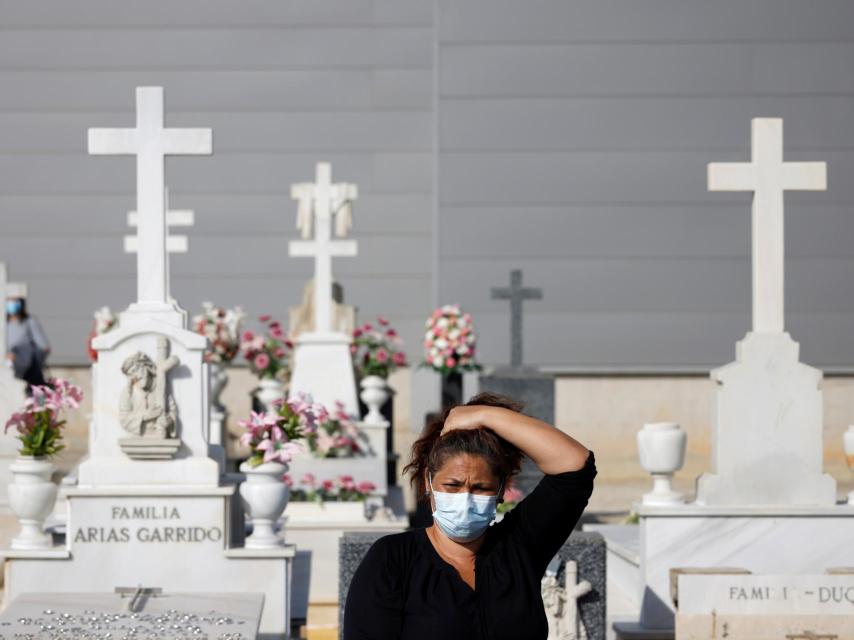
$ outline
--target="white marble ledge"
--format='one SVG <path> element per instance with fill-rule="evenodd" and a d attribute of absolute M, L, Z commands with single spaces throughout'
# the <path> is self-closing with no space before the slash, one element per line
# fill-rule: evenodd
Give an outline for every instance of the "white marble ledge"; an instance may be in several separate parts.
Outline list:
<path fill-rule="evenodd" d="M 607 550 L 622 558 L 632 564 L 639 566 L 640 562 L 640 527 L 636 525 L 604 524 L 586 524 L 582 526 L 582 531 L 599 533 L 604 538 Z"/>
<path fill-rule="evenodd" d="M 854 517 L 854 505 L 841 503 L 831 506 L 744 505 L 725 506 L 721 505 L 702 505 L 694 503 L 671 506 L 655 506 L 645 505 L 635 502 L 632 509 L 641 517 L 747 517 L 849 517 Z"/>
<path fill-rule="evenodd" d="M 233 559 L 276 558 L 293 558 L 296 553 L 296 545 L 290 544 L 286 544 L 282 546 L 273 548 L 254 548 L 236 547 L 225 549 L 225 557 Z"/>
<path fill-rule="evenodd" d="M 236 489 L 236 485 L 211 486 L 207 485 L 167 485 L 81 485 L 69 487 L 63 491 L 69 497 L 82 496 L 106 496 L 110 497 L 123 496 L 134 497 L 138 496 L 157 497 L 204 496 L 232 496 Z"/>
<path fill-rule="evenodd" d="M 0 549 L 0 558 L 7 559 L 70 559 L 72 555 L 70 549 L 64 546 L 56 546 L 49 549 L 38 550 L 38 549 L 31 550 L 15 549 Z"/>

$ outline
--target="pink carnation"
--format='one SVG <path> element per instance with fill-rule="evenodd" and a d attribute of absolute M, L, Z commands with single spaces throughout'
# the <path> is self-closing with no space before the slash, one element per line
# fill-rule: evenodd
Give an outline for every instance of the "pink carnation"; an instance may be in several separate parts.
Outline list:
<path fill-rule="evenodd" d="M 389 355 L 387 349 L 379 348 L 376 353 L 376 358 L 378 362 L 384 364 L 389 360 Z"/>
<path fill-rule="evenodd" d="M 376 485 L 369 481 L 363 481 L 358 484 L 357 488 L 360 493 L 366 494 L 370 494 L 376 490 Z"/>
<path fill-rule="evenodd" d="M 259 353 L 256 357 L 255 355 L 254 364 L 255 368 L 262 371 L 267 369 L 270 364 L 270 360 L 269 356 L 265 353 Z"/>

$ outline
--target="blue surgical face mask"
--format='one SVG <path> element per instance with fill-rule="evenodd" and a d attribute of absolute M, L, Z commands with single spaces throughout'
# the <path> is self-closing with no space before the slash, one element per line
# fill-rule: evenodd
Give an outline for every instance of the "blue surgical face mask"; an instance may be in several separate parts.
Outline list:
<path fill-rule="evenodd" d="M 6 310 L 7 314 L 11 315 L 15 315 L 21 311 L 22 305 L 21 301 L 16 299 L 6 300 Z"/>
<path fill-rule="evenodd" d="M 435 500 L 435 509 L 432 514 L 437 525 L 449 538 L 457 542 L 470 542 L 482 536 L 496 516 L 497 504 L 497 496 L 478 495 L 467 492 L 454 493 L 438 492 L 433 489 L 431 476 L 428 476 L 430 488 Z"/>

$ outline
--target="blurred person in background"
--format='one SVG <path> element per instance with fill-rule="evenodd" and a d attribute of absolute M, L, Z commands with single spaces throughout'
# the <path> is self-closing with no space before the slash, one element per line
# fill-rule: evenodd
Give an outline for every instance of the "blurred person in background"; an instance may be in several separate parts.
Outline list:
<path fill-rule="evenodd" d="M 7 359 L 13 368 L 15 377 L 27 382 L 27 395 L 31 393 L 30 387 L 34 385 L 46 385 L 44 370 L 50 347 L 49 341 L 37 318 L 28 313 L 26 302 L 26 290 L 22 287 L 20 291 L 10 291 L 6 300 L 6 343 Z"/>

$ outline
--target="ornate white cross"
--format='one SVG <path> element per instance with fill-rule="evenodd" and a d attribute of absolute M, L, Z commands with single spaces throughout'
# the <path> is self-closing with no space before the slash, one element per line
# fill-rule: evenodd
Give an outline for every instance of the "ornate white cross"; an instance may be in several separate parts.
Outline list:
<path fill-rule="evenodd" d="M 784 331 L 784 220 L 783 191 L 788 190 L 826 191 L 826 162 L 783 162 L 783 120 L 776 118 L 754 118 L 751 123 L 752 150 L 750 163 L 708 163 L 708 190 L 713 191 L 753 191 L 752 218 L 752 307 L 754 332 L 779 333 Z"/>
<path fill-rule="evenodd" d="M 163 87 L 139 87 L 136 91 L 136 129 L 88 129 L 88 150 L 91 155 L 137 155 L 137 198 L 138 228 L 137 277 L 137 302 L 159 306 L 168 304 L 168 279 L 166 225 L 166 206 L 164 196 L 164 156 L 169 155 L 208 155 L 212 153 L 212 129 L 186 129 L 164 128 Z"/>
<path fill-rule="evenodd" d="M 169 197 L 168 188 L 165 188 L 164 193 L 166 224 L 166 274 L 167 298 L 170 294 L 171 280 L 171 272 L 169 254 L 178 253 L 187 253 L 189 249 L 189 242 L 187 235 L 174 235 L 168 232 L 173 227 L 191 227 L 194 223 L 194 210 L 174 210 L 169 208 Z M 137 234 L 124 236 L 124 253 L 138 253 L 139 239 Z M 130 211 L 127 215 L 128 227 L 137 228 L 139 217 L 136 211 Z"/>
<path fill-rule="evenodd" d="M 315 261 L 314 291 L 315 331 L 322 333 L 331 331 L 332 257 L 357 256 L 357 243 L 353 240 L 332 240 L 332 218 L 335 217 L 337 237 L 345 237 L 351 225 L 351 207 L 358 194 L 356 185 L 348 183 L 332 184 L 331 179 L 331 164 L 319 162 L 316 167 L 316 179 L 314 183 L 299 183 L 291 185 L 291 197 L 298 201 L 297 225 L 303 238 L 310 238 L 313 229 L 315 239 L 291 241 L 289 245 L 289 255 L 296 257 L 313 257 Z"/>

